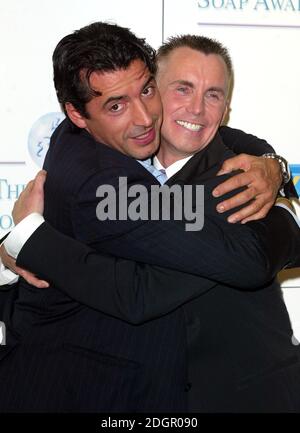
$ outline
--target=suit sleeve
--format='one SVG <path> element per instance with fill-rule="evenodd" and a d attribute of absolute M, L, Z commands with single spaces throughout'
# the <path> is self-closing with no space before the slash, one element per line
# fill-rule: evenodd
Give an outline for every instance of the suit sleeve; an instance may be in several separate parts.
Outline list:
<path fill-rule="evenodd" d="M 279 270 L 288 265 L 294 265 L 299 256 L 299 229 L 292 217 L 283 209 L 273 209 L 263 222 L 243 225 L 226 223 L 226 215 L 209 212 L 205 213 L 203 229 L 198 231 L 187 231 L 185 226 L 186 220 L 155 221 L 151 220 L 98 221 L 95 210 L 98 202 L 95 196 L 96 187 L 102 184 L 102 177 L 95 176 L 81 190 L 74 210 L 73 221 L 76 238 L 98 251 L 127 259 L 165 267 L 200 276 L 221 283 L 240 288 L 250 288 L 262 286 L 273 278 Z M 286 234 L 282 243 L 277 241 L 277 231 L 285 226 Z M 268 243 L 271 238 L 277 247 L 270 251 Z M 131 185 L 128 178 L 128 188 Z M 135 178 L 132 183 L 136 182 Z"/>
<path fill-rule="evenodd" d="M 87 246 L 54 230 L 47 222 L 40 226 L 23 247 L 18 257 L 17 264 L 39 274 L 41 278 L 48 279 L 53 285 L 81 303 L 105 313 L 134 324 L 139 324 L 165 314 L 183 304 L 207 292 L 215 286 L 214 282 L 206 279 L 161 267 L 113 257 L 99 253 Z M 260 235 L 264 237 L 269 249 L 267 253 L 272 257 L 275 237 L 270 236 L 264 225 L 261 221 L 253 224 Z M 274 208 L 275 215 L 268 221 L 275 229 L 282 223 L 282 208 Z M 279 230 L 277 242 L 281 243 L 283 248 L 290 244 L 285 242 L 286 235 L 285 230 Z M 296 251 L 283 251 L 283 256 L 288 255 L 296 257 Z M 230 272 L 235 273 L 234 267 Z M 298 253 L 298 267 L 300 262 Z M 275 265 L 270 262 L 270 267 Z"/>
<path fill-rule="evenodd" d="M 285 210 L 274 208 L 262 223 L 252 223 L 247 226 L 235 225 L 234 229 L 228 230 L 214 219 L 205 218 L 205 228 L 198 232 L 185 232 L 183 227 L 176 222 L 168 222 L 168 224 L 146 224 L 117 238 L 101 244 L 93 244 L 97 250 L 103 248 L 105 252 L 130 259 L 175 269 L 194 274 L 234 287 L 248 289 L 263 286 L 274 277 L 282 268 L 299 266 L 299 253 L 300 249 L 299 234 L 299 229 L 291 216 Z"/>
<path fill-rule="evenodd" d="M 206 292 L 216 285 L 214 280 L 230 280 L 235 282 L 235 286 L 249 290 L 263 284 L 272 274 L 274 269 L 281 268 L 287 265 L 300 266 L 299 255 L 299 230 L 289 213 L 280 208 L 274 208 L 265 221 L 254 222 L 243 226 L 231 225 L 232 233 L 228 233 L 219 223 L 212 226 L 217 247 L 211 246 L 212 239 L 205 236 L 202 240 L 201 233 L 185 232 L 181 225 L 171 221 L 158 223 L 155 234 L 151 229 L 145 231 L 149 224 L 138 225 L 122 236 L 118 229 L 116 239 L 110 238 L 111 250 L 116 255 L 135 257 L 137 261 L 101 254 L 93 249 L 71 238 L 64 236 L 45 223 L 32 235 L 19 254 L 17 264 L 36 273 L 73 298 L 80 302 L 103 312 L 136 324 L 158 317 Z M 199 276 L 212 277 L 212 281 L 169 269 L 186 270 Z M 286 241 L 291 233 L 294 237 L 295 242 Z M 141 257 L 146 262 L 147 258 L 153 265 L 141 263 Z M 280 244 L 281 254 L 274 254 Z M 135 237 L 135 230 L 140 234 L 140 240 Z M 160 238 L 158 243 L 156 236 L 158 229 Z M 158 267 L 159 262 L 167 268 Z M 108 238 L 105 230 L 103 237 Z M 226 269 L 230 262 L 231 268 Z"/>
<path fill-rule="evenodd" d="M 38 271 L 40 277 L 45 277 L 49 282 L 72 298 L 92 308 L 126 321 L 133 324 L 140 324 L 165 314 L 206 292 L 216 285 L 216 283 L 199 277 L 168 269 L 157 266 L 153 266 L 98 253 L 87 246 L 58 232 L 45 222 L 34 233 L 25 244 L 18 257 L 17 264 L 29 270 Z"/>
<path fill-rule="evenodd" d="M 273 147 L 265 140 L 250 134 L 248 134 L 241 130 L 232 128 L 225 126 L 219 127 L 219 132 L 226 146 L 232 150 L 236 154 L 246 153 L 250 155 L 259 156 L 263 155 L 265 153 L 274 153 L 275 151 Z"/>
<path fill-rule="evenodd" d="M 274 153 L 275 151 L 273 147 L 265 140 L 244 132 L 238 129 L 231 128 L 226 126 L 219 127 L 219 132 L 223 140 L 227 147 L 231 149 L 234 153 L 238 154 L 245 153 L 250 155 L 259 156 L 263 155 L 265 153 Z M 294 184 L 291 179 L 284 187 L 285 196 L 289 198 L 293 197 L 298 198 L 298 194 L 295 188 Z"/>

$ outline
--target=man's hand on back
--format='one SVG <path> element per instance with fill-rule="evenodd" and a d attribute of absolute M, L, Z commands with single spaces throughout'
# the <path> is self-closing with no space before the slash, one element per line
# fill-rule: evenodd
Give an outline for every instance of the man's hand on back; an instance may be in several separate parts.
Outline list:
<path fill-rule="evenodd" d="M 46 177 L 46 171 L 42 170 L 36 176 L 34 180 L 30 181 L 15 203 L 12 213 L 14 221 L 16 225 L 32 213 L 36 213 L 43 214 L 44 206 L 44 185 Z M 25 279 L 30 284 L 38 288 L 44 288 L 49 287 L 48 282 L 39 279 L 32 273 L 17 266 L 14 258 L 7 254 L 7 253 L 3 244 L 0 248 L 0 258 L 3 264 L 12 271 Z"/>
<path fill-rule="evenodd" d="M 251 201 L 248 205 L 228 217 L 228 221 L 234 223 L 238 222 L 245 223 L 249 221 L 264 218 L 272 207 L 275 201 L 282 182 L 282 178 L 280 168 L 276 160 L 242 154 L 225 161 L 218 175 L 229 173 L 236 170 L 243 170 L 243 172 L 234 176 L 217 186 L 213 191 L 213 195 L 218 197 L 237 188 L 245 186 L 248 188 L 227 200 L 218 204 L 217 208 L 218 212 L 224 212 Z"/>
<path fill-rule="evenodd" d="M 22 221 L 26 217 L 32 213 L 38 213 L 42 215 L 44 210 L 44 185 L 46 178 L 46 171 L 43 170 L 39 171 L 34 180 L 30 181 L 15 203 L 13 209 L 12 214 L 15 225 Z"/>

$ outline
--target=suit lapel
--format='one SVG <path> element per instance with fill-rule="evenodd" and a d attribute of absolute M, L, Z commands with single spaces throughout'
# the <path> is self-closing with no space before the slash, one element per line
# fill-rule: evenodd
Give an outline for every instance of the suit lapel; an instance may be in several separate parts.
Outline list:
<path fill-rule="evenodd" d="M 56 134 L 51 141 L 51 147 L 53 147 L 59 139 L 61 147 L 65 143 L 71 143 L 78 140 L 80 148 L 84 149 L 85 144 L 89 144 L 95 150 L 98 157 L 98 161 L 99 169 L 106 169 L 118 167 L 128 170 L 128 176 L 132 176 L 132 180 L 134 183 L 134 178 L 137 177 L 147 178 L 150 183 L 159 185 L 158 181 L 145 167 L 132 157 L 126 155 L 115 149 L 95 140 L 89 132 L 83 128 L 79 128 L 75 125 L 67 118 L 58 126 Z M 44 168 L 47 169 L 47 162 Z"/>
<path fill-rule="evenodd" d="M 215 175 L 221 166 L 223 161 L 227 158 L 234 155 L 224 144 L 218 132 L 215 137 L 209 145 L 194 155 L 183 167 L 183 168 L 168 180 L 167 184 L 171 185 L 174 184 L 197 184 L 202 182 L 215 176 Z"/>

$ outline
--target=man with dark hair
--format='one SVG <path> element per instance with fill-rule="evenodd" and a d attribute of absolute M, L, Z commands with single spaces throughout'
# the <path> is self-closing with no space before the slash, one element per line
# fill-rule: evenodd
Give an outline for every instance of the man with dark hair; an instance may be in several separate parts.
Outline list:
<path fill-rule="evenodd" d="M 90 82 L 91 74 L 95 72 L 110 72 L 125 69 L 135 60 L 141 60 L 148 70 L 150 74 L 154 76 L 156 72 L 155 51 L 148 45 L 144 39 L 138 38 L 131 32 L 127 29 L 113 24 L 109 24 L 100 22 L 96 22 L 64 37 L 58 44 L 54 50 L 53 57 L 54 83 L 58 99 L 65 114 L 67 114 L 65 104 L 70 103 L 77 109 L 80 114 L 88 118 L 90 117 L 85 105 L 94 97 L 102 95 L 100 91 L 95 90 Z"/>
<path fill-rule="evenodd" d="M 213 54 L 203 58 L 196 53 L 192 63 L 190 75 L 182 75 L 176 65 L 184 68 L 188 63 L 188 57 L 167 66 L 166 73 L 175 72 L 171 81 L 158 73 L 165 108 L 175 107 L 173 121 L 169 125 L 169 110 L 164 121 L 162 145 L 166 146 L 169 132 L 175 127 L 185 141 L 168 152 L 158 150 L 166 170 L 179 161 L 182 167 L 167 183 L 179 185 L 204 183 L 205 187 L 205 226 L 201 232 L 185 232 L 185 221 L 98 221 L 94 213 L 98 200 L 94 194 L 99 185 L 108 184 L 118 189 L 120 176 L 127 176 L 128 185 L 142 184 L 148 189 L 158 181 L 130 156 L 144 160 L 157 151 L 161 116 L 161 107 L 155 82 L 142 57 L 136 57 L 134 39 L 132 60 L 123 67 L 119 65 L 107 70 L 90 70 L 88 65 L 79 67 L 74 75 L 83 85 L 78 87 L 87 115 L 80 113 L 77 98 L 61 100 L 72 123 L 67 119 L 54 133 L 45 164 L 47 171 L 45 214 L 46 221 L 65 234 L 78 239 L 102 252 L 196 274 L 196 277 L 98 254 L 89 248 L 59 234 L 46 223 L 42 224 L 24 246 L 18 258 L 20 265 L 46 276 L 48 268 L 52 286 L 44 291 L 31 287 L 21 280 L 10 323 L 22 344 L 13 351 L 9 346 L 0 366 L 1 381 L 5 385 L 14 382 L 4 400 L 0 395 L 1 406 L 7 410 L 124 411 L 184 411 L 190 393 L 190 409 L 197 410 L 218 408 L 218 398 L 214 401 L 209 390 L 202 388 L 204 374 L 211 375 L 208 363 L 214 368 L 224 348 L 226 329 L 222 330 L 220 349 L 214 337 L 215 307 L 223 313 L 235 316 L 241 306 L 243 314 L 255 317 L 257 304 L 271 293 L 277 299 L 278 289 L 276 285 L 266 288 L 267 282 L 285 265 L 299 263 L 299 236 L 293 219 L 286 210 L 275 208 L 265 220 L 245 225 L 231 225 L 226 220 L 227 214 L 217 214 L 215 207 L 219 200 L 212 198 L 211 191 L 219 183 L 216 174 L 225 160 L 234 154 L 223 145 L 217 131 L 226 107 L 228 84 L 228 76 L 221 56 Z M 266 323 L 261 330 L 267 340 L 278 328 L 270 326 L 274 318 L 280 321 L 282 352 L 297 356 L 297 348 L 288 346 L 291 332 L 284 304 L 278 300 L 278 310 L 266 312 Z M 203 307 L 199 308 L 200 319 L 208 322 L 212 328 L 204 337 L 193 302 L 183 308 L 176 307 L 202 293 Z M 187 376 L 185 315 L 187 322 L 192 389 Z M 233 402 L 236 396 L 230 387 L 224 394 L 220 411 Z M 273 233 L 283 223 L 294 237 L 290 240 L 279 233 L 277 244 Z M 29 186 L 15 210 L 16 222 L 23 218 L 25 210 L 17 208 L 36 183 Z M 230 333 L 238 325 L 246 329 L 238 313 L 235 318 L 228 317 Z M 272 361 L 271 346 L 280 347 L 272 337 L 266 357 L 266 364 Z M 260 287 L 265 286 L 253 295 L 236 289 Z M 80 46 L 87 31 L 85 27 L 75 35 Z M 199 352 L 203 355 L 203 370 L 196 375 Z M 60 388 L 52 391 L 49 370 Z M 111 39 L 104 39 L 108 47 L 115 38 L 113 26 Z M 146 324 L 134 326 L 115 318 Z M 44 258 L 38 246 L 41 238 L 44 243 Z M 218 393 L 218 381 L 212 381 L 212 389 Z M 87 87 L 92 89 L 91 96 L 84 100 Z M 211 300 L 224 292 L 220 303 Z M 251 343 L 255 343 L 256 333 L 250 333 Z M 172 62 L 172 53 L 161 64 Z M 23 230 L 26 219 L 14 230 Z M 87 28 L 101 30 L 101 23 Z M 26 375 L 19 374 L 18 368 L 26 368 Z M 190 136 L 192 148 L 182 149 L 190 143 L 186 136 Z M 169 91 L 175 96 L 168 105 Z M 66 84 L 72 86 L 73 81 L 66 76 Z M 224 358 L 224 374 L 229 365 Z M 216 280 L 232 287 L 217 285 Z M 150 172 L 159 175 L 154 166 Z M 91 42 L 87 54 L 95 46 Z M 112 316 L 96 312 L 96 308 Z M 212 307 L 212 317 L 206 307 Z M 68 59 L 68 69 L 73 73 Z M 118 50 L 123 52 L 119 41 Z M 160 315 L 159 319 L 148 321 Z"/>

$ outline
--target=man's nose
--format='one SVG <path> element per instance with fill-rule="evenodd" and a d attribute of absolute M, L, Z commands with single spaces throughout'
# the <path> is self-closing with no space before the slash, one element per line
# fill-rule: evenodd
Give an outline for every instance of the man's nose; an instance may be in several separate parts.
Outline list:
<path fill-rule="evenodd" d="M 194 115 L 200 116 L 199 115 L 204 113 L 205 109 L 205 104 L 203 95 L 199 95 L 194 95 L 190 101 L 187 108 L 187 111 Z"/>
<path fill-rule="evenodd" d="M 153 118 L 148 108 L 143 102 L 139 102 L 134 105 L 133 113 L 133 121 L 135 125 L 147 127 L 151 126 L 153 122 Z"/>

